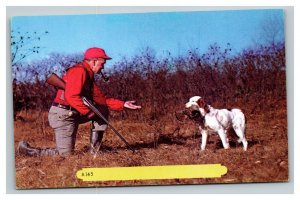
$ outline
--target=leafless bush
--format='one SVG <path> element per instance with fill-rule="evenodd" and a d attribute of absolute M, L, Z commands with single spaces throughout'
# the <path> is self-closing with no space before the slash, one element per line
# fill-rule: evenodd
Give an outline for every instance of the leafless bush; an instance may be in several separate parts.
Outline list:
<path fill-rule="evenodd" d="M 109 72 L 110 76 L 109 84 L 97 80 L 107 95 L 125 100 L 137 100 L 143 107 L 142 111 L 125 111 L 115 115 L 115 117 L 146 121 L 155 121 L 174 113 L 177 109 L 181 109 L 190 96 L 199 95 L 205 97 L 207 101 L 217 107 L 227 107 L 238 106 L 250 113 L 262 110 L 273 109 L 282 101 L 286 99 L 285 51 L 284 44 L 279 43 L 268 46 L 258 46 L 254 48 L 249 48 L 236 55 L 231 55 L 230 43 L 224 50 L 216 44 L 211 45 L 205 53 L 201 54 L 198 49 L 193 49 L 187 52 L 185 56 L 173 57 L 170 53 L 169 57 L 158 58 L 152 48 L 145 48 L 141 53 L 130 58 L 124 58 L 113 66 Z M 26 71 L 20 68 L 26 65 L 14 67 L 14 101 L 15 111 L 30 109 L 48 109 L 56 92 L 49 86 L 44 84 L 45 76 L 50 73 L 53 68 L 60 74 L 69 66 L 81 59 L 79 55 L 62 56 L 58 54 L 54 54 L 49 58 L 26 67 Z"/>

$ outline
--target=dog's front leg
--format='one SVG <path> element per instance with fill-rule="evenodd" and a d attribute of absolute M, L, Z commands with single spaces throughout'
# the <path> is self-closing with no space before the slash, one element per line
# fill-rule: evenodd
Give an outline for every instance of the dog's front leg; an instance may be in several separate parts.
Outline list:
<path fill-rule="evenodd" d="M 227 138 L 226 131 L 225 133 L 224 129 L 219 129 L 218 132 L 218 134 L 222 142 L 224 149 L 228 149 L 230 146 L 229 147 L 229 142 Z"/>
<path fill-rule="evenodd" d="M 206 148 L 208 134 L 206 130 L 202 129 L 201 132 L 202 138 L 201 149 L 202 151 L 205 150 L 205 146 Z"/>

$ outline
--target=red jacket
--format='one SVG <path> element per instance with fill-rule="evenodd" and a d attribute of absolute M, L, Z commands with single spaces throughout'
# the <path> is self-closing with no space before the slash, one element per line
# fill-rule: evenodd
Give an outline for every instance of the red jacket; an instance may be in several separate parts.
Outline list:
<path fill-rule="evenodd" d="M 87 63 L 83 62 L 82 63 L 75 65 L 69 69 L 67 71 L 62 77 L 66 84 L 65 91 L 58 89 L 54 102 L 65 105 L 69 105 L 75 109 L 83 115 L 85 115 L 91 111 L 83 102 L 80 97 L 84 96 L 89 99 L 93 99 L 96 104 L 102 105 L 106 105 L 111 110 L 123 110 L 124 106 L 124 101 L 112 98 L 107 98 L 100 89 L 94 82 L 94 74 L 90 67 Z"/>

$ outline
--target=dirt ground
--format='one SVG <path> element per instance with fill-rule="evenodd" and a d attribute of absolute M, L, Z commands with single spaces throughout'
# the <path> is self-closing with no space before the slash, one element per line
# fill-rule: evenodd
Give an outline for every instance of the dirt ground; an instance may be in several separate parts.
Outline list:
<path fill-rule="evenodd" d="M 173 119 L 168 117 L 164 120 L 156 123 L 132 122 L 127 120 L 117 121 L 111 118 L 111 122 L 137 151 L 133 154 L 116 135 L 110 129 L 106 133 L 100 151 L 95 158 L 87 152 L 89 141 L 89 134 L 90 124 L 85 124 L 80 126 L 77 137 L 76 150 L 73 155 L 64 157 L 60 156 L 26 157 L 15 154 L 16 188 L 20 189 L 33 188 L 89 187 L 136 185 L 149 185 L 190 184 L 229 183 L 252 182 L 281 182 L 288 181 L 288 152 L 287 119 L 286 106 L 278 109 L 264 113 L 257 113 L 247 116 L 247 129 L 246 136 L 249 144 L 248 151 L 244 152 L 241 144 L 237 144 L 235 135 L 231 132 L 230 137 L 231 148 L 227 150 L 223 149 L 220 139 L 215 134 L 209 137 L 206 151 L 200 151 L 201 136 L 196 125 L 192 122 L 180 123 Z M 120 181 L 86 182 L 76 178 L 76 172 L 81 169 L 87 167 L 145 166 L 199 164 L 214 164 L 219 163 L 229 168 L 227 174 L 219 178 L 157 180 L 135 181 Z M 47 113 L 29 112 L 22 112 L 14 124 L 15 150 L 20 140 L 27 140 L 31 146 L 46 147 L 55 147 L 54 134 L 47 121 Z"/>

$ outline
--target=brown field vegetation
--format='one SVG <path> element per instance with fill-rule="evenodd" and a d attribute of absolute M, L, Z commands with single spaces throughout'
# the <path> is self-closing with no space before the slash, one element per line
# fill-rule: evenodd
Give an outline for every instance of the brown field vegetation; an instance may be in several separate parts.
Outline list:
<path fill-rule="evenodd" d="M 107 131 L 100 151 L 96 157 L 92 156 L 86 152 L 89 141 L 89 124 L 82 125 L 79 130 L 75 154 L 67 157 L 56 156 L 52 157 L 24 157 L 16 154 L 16 182 L 17 188 L 45 188 L 68 187 L 108 186 L 137 185 L 176 184 L 190 184 L 256 182 L 280 182 L 288 180 L 288 158 L 287 127 L 285 103 L 268 112 L 248 116 L 247 131 L 247 137 L 249 144 L 249 150 L 244 152 L 241 145 L 236 143 L 235 134 L 230 135 L 231 148 L 225 151 L 217 135 L 212 135 L 209 139 L 207 150 L 201 152 L 199 147 L 201 139 L 196 126 L 193 122 L 179 123 L 170 118 L 165 119 L 164 125 L 127 121 L 111 121 L 137 151 L 133 154 L 111 130 Z M 165 165 L 204 164 L 220 163 L 228 168 L 228 173 L 220 179 L 192 179 L 127 181 L 84 182 L 76 178 L 76 172 L 82 168 L 87 167 L 145 166 Z M 53 130 L 47 125 L 47 113 L 30 112 L 30 115 L 21 115 L 25 121 L 15 121 L 15 147 L 20 139 L 26 139 L 34 146 L 46 147 L 55 146 Z"/>

